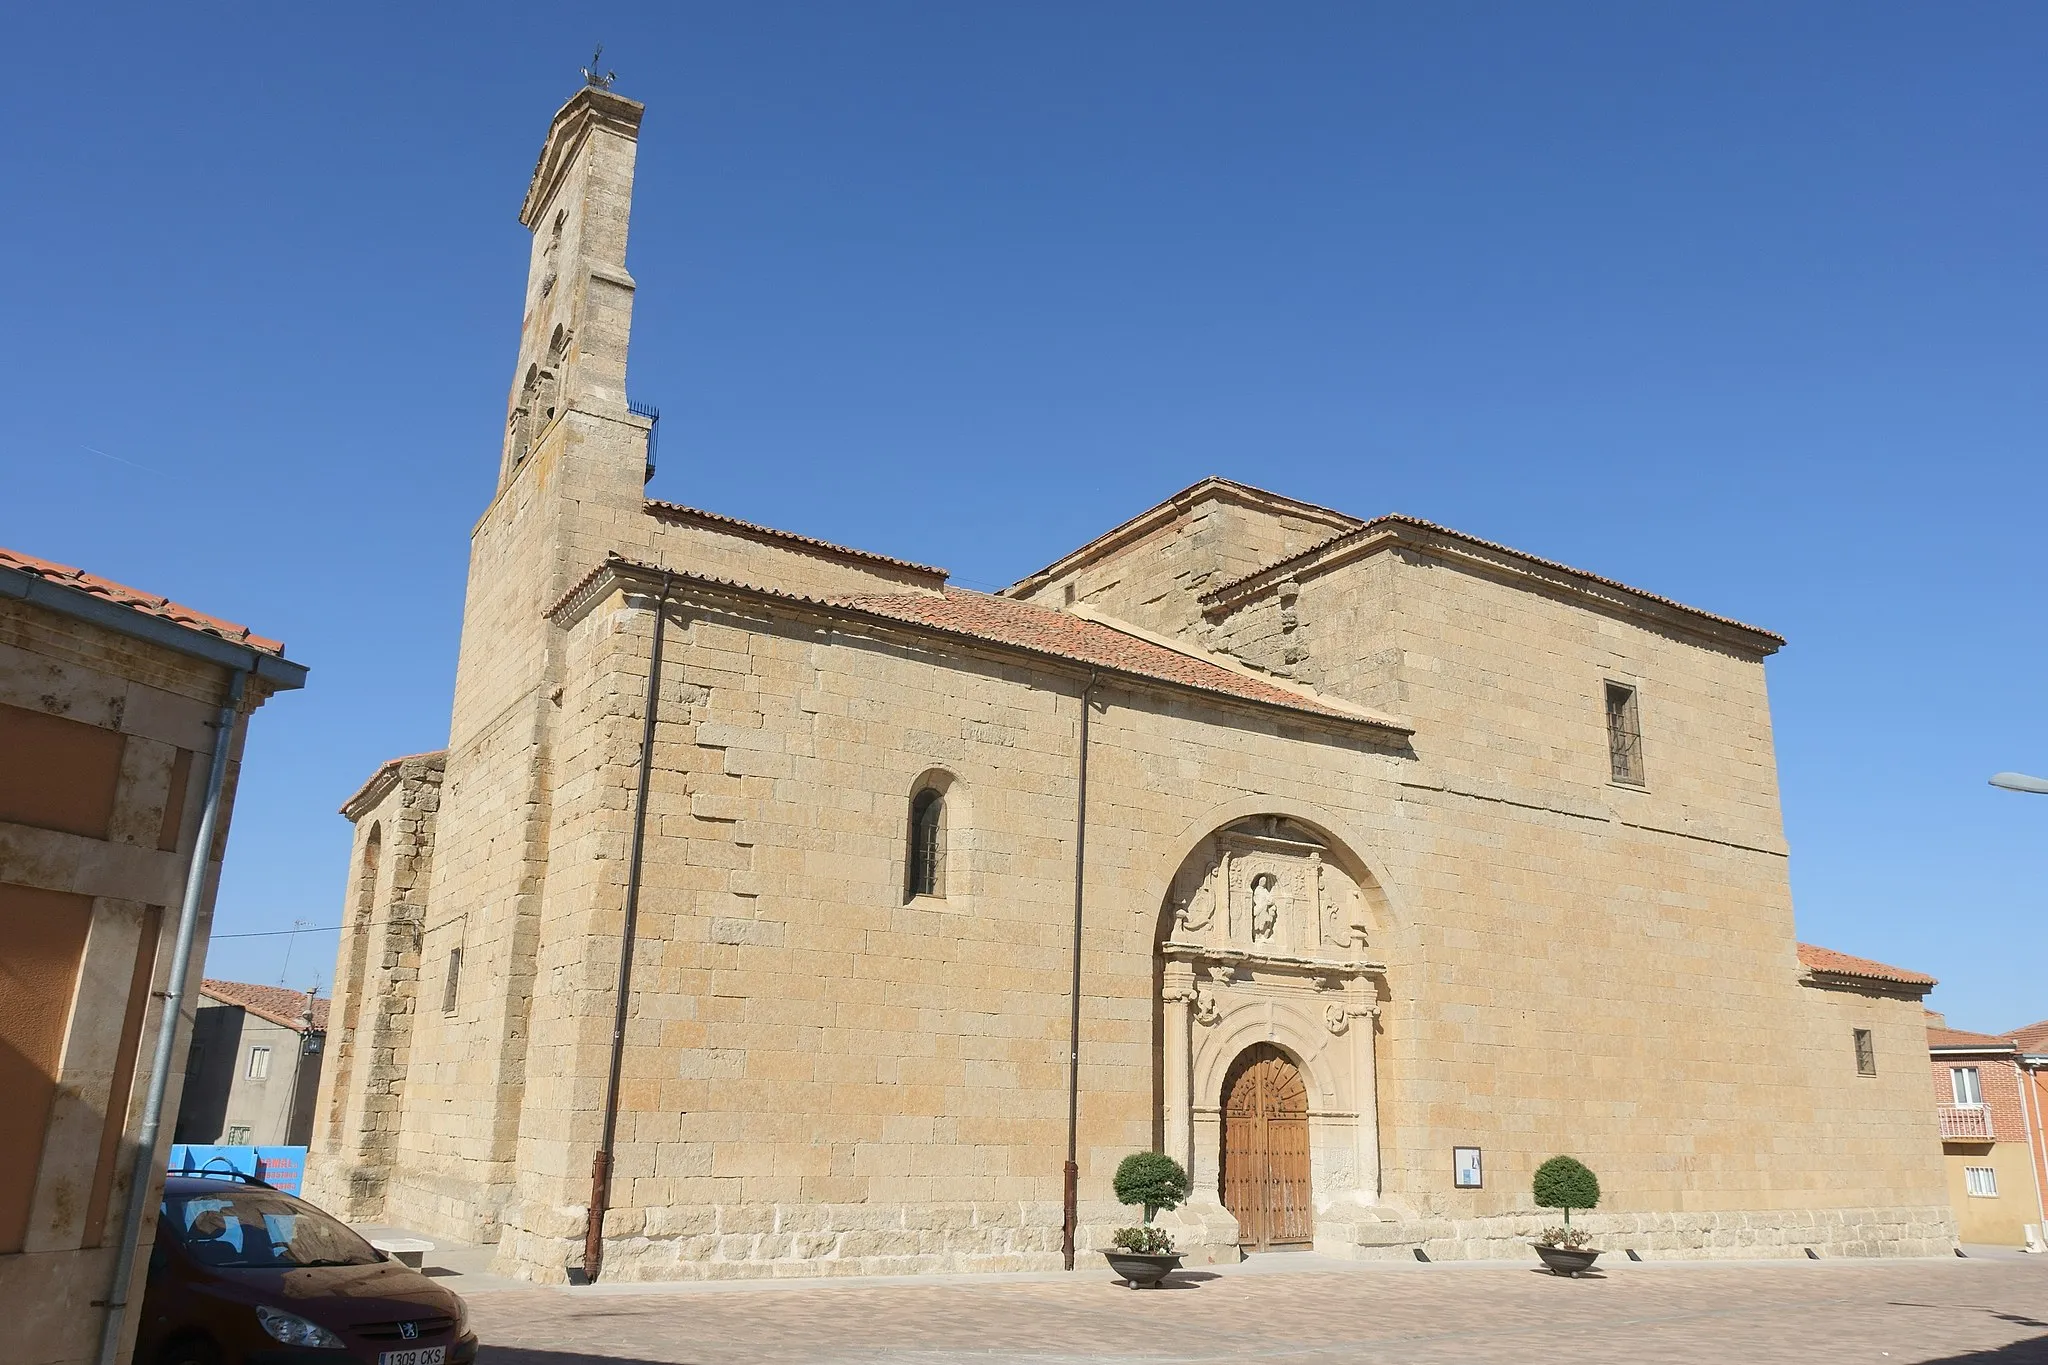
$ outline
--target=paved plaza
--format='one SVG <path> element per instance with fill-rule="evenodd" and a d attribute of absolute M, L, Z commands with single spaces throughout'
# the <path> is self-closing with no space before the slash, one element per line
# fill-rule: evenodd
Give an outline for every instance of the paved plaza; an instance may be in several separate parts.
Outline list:
<path fill-rule="evenodd" d="M 1486 1362 L 1964 1362 L 2005 1365 L 2048 1361 L 2048 1258 L 1740 1263 L 1620 1263 L 1599 1276 L 1566 1281 L 1518 1264 L 1346 1265 L 1310 1257 L 1268 1256 L 1218 1271 L 1183 1272 L 1164 1290 L 1137 1293 L 1111 1281 L 1099 1264 L 1070 1276 L 1018 1276 L 837 1283 L 487 1288 L 480 1278 L 462 1283 L 484 1344 L 483 1365 L 780 1365 L 784 1362 L 859 1363 L 1031 1362 L 1035 1365 L 1256 1361 L 1482 1365 Z"/>

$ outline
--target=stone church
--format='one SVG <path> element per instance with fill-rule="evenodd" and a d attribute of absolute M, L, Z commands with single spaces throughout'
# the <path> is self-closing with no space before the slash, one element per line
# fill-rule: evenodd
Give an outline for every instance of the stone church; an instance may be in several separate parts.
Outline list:
<path fill-rule="evenodd" d="M 1924 977 L 1796 944 L 1764 668 L 1779 636 L 1617 582 L 1402 515 L 1365 519 L 1218 477 L 1188 487 L 993 596 L 950 586 L 945 570 L 644 497 L 652 424 L 626 398 L 634 286 L 625 251 L 641 104 L 591 87 L 554 115 L 520 214 L 532 251 L 496 493 L 475 524 L 448 748 L 388 762 L 342 808 L 356 829 L 309 1190 L 338 1213 L 496 1246 L 499 1270 L 544 1281 L 1054 1268 L 1136 1217 L 1110 1190 L 1122 1156 L 1163 1149 L 1194 1173 L 1193 1199 L 1163 1220 L 1196 1263 L 1292 1246 L 1351 1256 L 1504 1256 L 1547 1221 L 1528 1193 L 1532 1168 L 1561 1151 L 1593 1166 L 1606 1194 L 1590 1224 L 1609 1244 L 1669 1255 L 1945 1254 L 1954 1238 L 1925 1072 Z"/>

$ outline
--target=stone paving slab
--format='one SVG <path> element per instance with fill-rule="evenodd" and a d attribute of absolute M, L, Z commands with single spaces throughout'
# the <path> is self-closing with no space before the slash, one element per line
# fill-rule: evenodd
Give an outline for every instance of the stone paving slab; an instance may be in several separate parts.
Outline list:
<path fill-rule="evenodd" d="M 1160 1291 L 1128 1291 L 1098 1268 L 1056 1278 L 1037 1276 L 975 1282 L 749 1286 L 748 1292 L 675 1293 L 667 1286 L 489 1291 L 469 1295 L 472 1317 L 486 1346 L 480 1365 L 830 1365 L 1016 1363 L 1042 1365 L 1160 1365 L 1164 1362 L 1276 1361 L 1294 1365 L 1450 1365 L 1568 1358 L 1575 1365 L 1707 1362 L 1884 1362 L 1902 1365 L 2048 1365 L 2048 1263 L 2038 1260 L 1968 1260 L 1622 1264 L 1599 1276 L 1567 1281 L 1523 1265 L 1376 1266 L 1263 1273 L 1268 1267 L 1181 1272 Z"/>

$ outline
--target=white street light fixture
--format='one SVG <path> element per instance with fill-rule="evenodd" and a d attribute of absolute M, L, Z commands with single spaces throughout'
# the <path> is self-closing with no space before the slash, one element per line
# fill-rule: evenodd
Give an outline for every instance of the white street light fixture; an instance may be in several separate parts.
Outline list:
<path fill-rule="evenodd" d="M 1991 785 L 2013 791 L 2048 794 L 2048 779 L 2010 771 L 1997 773 L 1989 779 Z"/>

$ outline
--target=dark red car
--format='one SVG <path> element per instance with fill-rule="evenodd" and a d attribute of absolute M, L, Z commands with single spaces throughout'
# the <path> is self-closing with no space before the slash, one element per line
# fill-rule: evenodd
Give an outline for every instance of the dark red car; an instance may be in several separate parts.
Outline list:
<path fill-rule="evenodd" d="M 462 1300 L 421 1273 L 393 1261 L 331 1215 L 258 1181 L 172 1174 L 166 1182 L 134 1356 L 136 1365 L 470 1365 L 478 1351 Z"/>

